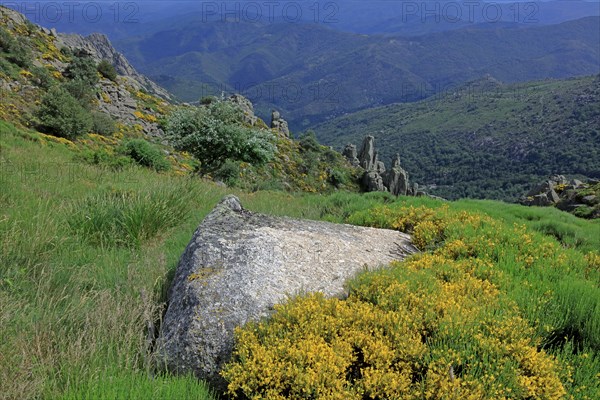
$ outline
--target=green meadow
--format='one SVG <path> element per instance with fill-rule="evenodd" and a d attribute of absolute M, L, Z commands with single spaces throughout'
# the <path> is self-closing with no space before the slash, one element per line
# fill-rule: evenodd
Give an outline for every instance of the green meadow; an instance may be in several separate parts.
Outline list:
<path fill-rule="evenodd" d="M 368 272 L 349 283 L 352 292 L 348 302 L 339 306 L 396 317 L 422 311 L 404 325 L 408 333 L 422 325 L 431 328 L 411 356 L 410 367 L 428 369 L 420 378 L 390 379 L 389 392 L 376 394 L 372 387 L 380 375 L 346 382 L 343 368 L 339 384 L 354 395 L 373 399 L 391 393 L 407 393 L 407 398 L 501 398 L 558 398 L 591 399 L 600 398 L 600 220 L 583 220 L 553 208 L 529 208 L 495 201 L 463 200 L 447 203 L 426 198 L 395 198 L 384 193 L 291 194 L 279 191 L 239 192 L 196 177 L 182 176 L 129 164 L 115 168 L 83 162 L 76 149 L 0 121 L 0 393 L 7 399 L 217 398 L 208 386 L 189 376 L 172 376 L 152 368 L 152 337 L 164 310 L 170 279 L 195 228 L 225 194 L 236 193 L 248 210 L 270 214 L 397 229 L 412 233 L 423 253 L 379 272 Z M 268 352 L 277 339 L 269 335 L 282 321 L 309 306 L 320 305 L 323 314 L 331 310 L 329 300 L 309 297 L 292 300 L 274 319 L 247 327 L 256 342 L 242 341 L 228 373 L 232 382 L 255 382 L 257 387 L 245 391 L 232 384 L 232 393 L 252 398 L 278 398 L 260 385 L 260 351 L 248 352 L 243 364 L 239 354 L 253 348 Z M 455 294 L 456 304 L 445 304 L 446 299 L 435 295 L 435 287 Z M 340 332 L 360 326 L 360 319 L 338 321 Z M 470 329 L 448 328 L 449 315 L 458 318 Z M 410 310 L 403 305 L 410 296 L 432 300 L 417 302 Z M 323 393 L 306 379 L 306 393 Z M 294 324 L 281 334 L 298 339 Z M 357 365 L 351 354 L 338 365 Z M 472 288 L 489 288 L 474 295 L 480 304 L 471 300 Z M 280 363 L 291 362 L 277 352 L 271 354 Z M 399 351 L 382 336 L 391 351 Z M 488 331 L 488 342 L 479 336 Z M 315 324 L 314 340 L 320 336 Z M 454 368 L 448 378 L 448 364 Z M 430 316 L 429 309 L 441 310 Z M 489 383 L 491 373 L 497 384 Z M 519 343 L 511 348 L 503 343 Z M 392 293 L 384 303 L 385 293 Z"/>

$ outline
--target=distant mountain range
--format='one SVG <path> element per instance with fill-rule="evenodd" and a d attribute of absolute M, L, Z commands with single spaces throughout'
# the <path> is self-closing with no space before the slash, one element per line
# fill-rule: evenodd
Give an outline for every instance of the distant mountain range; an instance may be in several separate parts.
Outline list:
<path fill-rule="evenodd" d="M 594 74 L 600 71 L 600 5 L 596 2 L 573 1 L 476 3 L 470 2 L 411 2 L 379 1 L 376 6 L 368 2 L 348 0 L 322 3 L 309 1 L 281 2 L 271 10 L 245 3 L 191 2 L 92 3 L 94 10 L 100 8 L 102 17 L 90 24 L 90 17 L 82 18 L 84 2 L 54 22 L 48 10 L 36 14 L 40 23 L 79 33 L 103 32 L 111 37 L 116 48 L 123 52 L 136 68 L 172 92 L 181 100 L 193 102 L 206 95 L 240 92 L 253 101 L 258 115 L 268 119 L 272 108 L 280 110 L 294 132 L 301 131 L 329 119 L 351 112 L 392 103 L 416 101 L 488 74 L 504 82 L 518 82 L 548 78 L 561 78 Z M 18 2 L 19 8 L 30 3 L 31 9 L 43 8 L 43 2 Z"/>
<path fill-rule="evenodd" d="M 426 191 L 451 199 L 463 197 L 514 200 L 531 189 L 531 182 L 541 181 L 556 173 L 600 179 L 600 75 L 590 77 L 562 80 L 548 80 L 521 84 L 505 85 L 490 77 L 480 79 L 420 102 L 408 104 L 396 104 L 362 111 L 335 119 L 314 127 L 318 137 L 322 142 L 341 150 L 346 143 L 360 144 L 366 134 L 374 135 L 381 160 L 387 162 L 398 152 L 403 166 L 411 174 L 410 179 L 428 187 Z"/>
<path fill-rule="evenodd" d="M 121 41 L 117 45 L 140 70 L 184 100 L 195 101 L 205 95 L 217 95 L 221 92 L 241 92 L 253 101 L 259 115 L 267 116 L 272 108 L 279 109 L 295 131 L 302 130 L 326 119 L 357 110 L 398 102 L 415 101 L 489 73 L 505 83 L 593 74 L 600 72 L 600 17 L 589 17 L 555 25 L 521 27 L 477 26 L 409 38 L 347 33 L 312 24 L 204 23 L 200 21 L 179 25 L 175 28 Z"/>
<path fill-rule="evenodd" d="M 372 1 L 354 0 L 334 0 L 323 2 L 311 0 L 284 0 L 272 3 L 256 2 L 241 2 L 226 4 L 222 2 L 195 2 L 187 0 L 156 0 L 137 2 L 97 2 L 86 0 L 68 3 L 45 1 L 22 0 L 17 2 L 2 2 L 8 7 L 14 8 L 23 13 L 34 22 L 59 31 L 86 34 L 102 32 L 114 40 L 166 30 L 171 27 L 185 25 L 193 21 L 213 22 L 225 19 L 229 22 L 288 23 L 309 23 L 323 25 L 339 31 L 367 34 L 387 34 L 412 36 L 457 29 L 471 25 L 509 23 L 526 26 L 556 24 L 589 16 L 600 16 L 600 6 L 598 0 L 552 0 L 522 1 L 502 0 L 477 2 L 448 0 L 429 2 L 377 0 Z"/>

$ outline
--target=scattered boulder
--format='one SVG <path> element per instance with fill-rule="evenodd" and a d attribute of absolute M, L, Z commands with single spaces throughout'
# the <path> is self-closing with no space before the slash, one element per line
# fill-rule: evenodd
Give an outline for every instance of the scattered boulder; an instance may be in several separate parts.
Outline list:
<path fill-rule="evenodd" d="M 169 293 L 169 303 L 157 342 L 156 363 L 174 372 L 185 373 L 193 372 L 198 377 L 209 381 L 217 388 L 224 389 L 225 383 L 218 373 L 230 358 L 234 345 L 233 332 L 236 327 L 268 316 L 273 310 L 273 306 L 298 293 L 319 291 L 328 296 L 346 297 L 345 281 L 366 268 L 376 268 L 414 253 L 418 250 L 412 245 L 410 236 L 396 231 L 267 216 L 246 211 L 235 196 L 227 196 L 214 208 L 197 229 L 180 260 Z"/>
<path fill-rule="evenodd" d="M 554 206 L 561 210 L 573 213 L 578 216 L 584 216 L 587 218 L 597 218 L 600 213 L 600 185 L 591 179 L 584 183 L 580 180 L 576 179 L 568 180 L 562 175 L 553 175 L 542 183 L 537 185 L 524 196 L 519 199 L 519 204 L 530 206 Z"/>

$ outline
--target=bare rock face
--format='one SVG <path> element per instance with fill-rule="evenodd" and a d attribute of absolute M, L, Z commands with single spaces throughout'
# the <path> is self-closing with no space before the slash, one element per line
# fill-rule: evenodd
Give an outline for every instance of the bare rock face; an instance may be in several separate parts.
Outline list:
<path fill-rule="evenodd" d="M 360 166 L 367 171 L 372 171 L 375 167 L 376 161 L 376 154 L 374 144 L 374 137 L 370 135 L 365 137 L 359 155 Z"/>
<path fill-rule="evenodd" d="M 169 303 L 157 344 L 157 362 L 172 371 L 183 373 L 192 372 L 198 377 L 209 381 L 218 388 L 224 389 L 225 383 L 218 373 L 231 356 L 234 344 L 233 335 L 234 328 L 267 316 L 272 312 L 273 306 L 286 300 L 288 296 L 300 293 L 320 291 L 327 296 L 346 296 L 344 282 L 366 268 L 377 268 L 416 252 L 408 235 L 395 231 L 311 221 L 272 217 L 245 211 L 236 196 L 228 196 L 219 203 L 196 230 L 179 263 L 169 294 Z"/>
<path fill-rule="evenodd" d="M 385 186 L 388 188 L 389 192 L 396 196 L 400 195 L 405 196 L 408 194 L 408 174 L 405 170 L 401 168 L 400 163 L 400 158 L 398 154 L 395 155 L 397 156 L 393 159 L 391 164 L 392 166 L 385 176 L 384 181 Z"/>
<path fill-rule="evenodd" d="M 343 151 L 342 155 L 349 161 L 352 166 L 357 167 L 361 164 L 358 158 L 356 146 L 353 144 L 347 144 L 343 150 Z"/>

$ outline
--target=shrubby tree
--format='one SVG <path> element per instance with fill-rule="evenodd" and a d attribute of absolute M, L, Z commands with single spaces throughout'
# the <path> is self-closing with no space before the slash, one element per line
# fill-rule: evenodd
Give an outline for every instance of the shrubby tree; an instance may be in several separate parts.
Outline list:
<path fill-rule="evenodd" d="M 275 146 L 272 141 L 273 137 L 268 131 L 256 129 L 243 124 L 243 114 L 239 107 L 229 102 L 223 102 L 219 101 L 197 108 L 182 109 L 175 112 L 167 122 L 166 131 L 175 148 L 193 154 L 201 163 L 201 171 L 206 172 L 214 172 L 228 160 L 247 162 L 256 165 L 264 164 L 273 158 L 275 151 Z"/>
<path fill-rule="evenodd" d="M 80 80 L 86 83 L 90 86 L 94 86 L 99 80 L 98 73 L 96 65 L 94 61 L 91 57 L 87 56 L 74 56 L 73 60 L 70 63 L 66 69 L 64 75 L 68 78 L 72 80 Z"/>
<path fill-rule="evenodd" d="M 83 134 L 89 133 L 93 125 L 91 114 L 64 88 L 60 86 L 52 86 L 43 97 L 39 108 L 37 112 L 38 117 L 43 130 L 54 135 L 69 138 L 73 138 Z"/>
<path fill-rule="evenodd" d="M 82 106 L 89 109 L 95 96 L 95 87 L 91 85 L 83 80 L 79 79 L 76 79 L 63 83 L 63 86 L 73 97 L 79 101 Z"/>
<path fill-rule="evenodd" d="M 116 132 L 117 127 L 115 122 L 111 116 L 107 114 L 102 112 L 94 111 L 92 114 L 93 127 L 92 128 L 93 132 L 102 135 L 107 136 L 111 135 Z"/>

